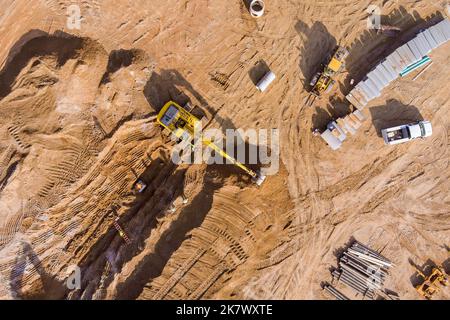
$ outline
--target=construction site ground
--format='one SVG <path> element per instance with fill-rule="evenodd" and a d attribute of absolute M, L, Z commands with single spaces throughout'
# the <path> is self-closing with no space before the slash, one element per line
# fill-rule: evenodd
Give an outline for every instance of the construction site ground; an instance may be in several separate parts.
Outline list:
<path fill-rule="evenodd" d="M 367 118 L 357 135 L 349 137 L 340 150 L 334 152 L 319 138 L 312 136 L 312 128 L 324 129 L 329 121 L 349 112 L 344 96 L 352 89 L 351 80 L 360 81 L 381 59 L 413 36 L 417 31 L 444 18 L 446 1 L 428 0 L 373 1 L 382 8 L 383 22 L 402 28 L 401 35 L 392 39 L 367 28 L 369 1 L 343 0 L 267 1 L 264 17 L 254 20 L 248 12 L 245 1 L 172 0 L 104 1 L 47 0 L 27 1 L 3 0 L 0 15 L 0 299 L 331 299 L 321 288 L 322 282 L 331 280 L 329 267 L 337 264 L 337 255 L 352 237 L 379 251 L 395 264 L 385 286 L 404 299 L 418 299 L 414 267 L 433 261 L 449 272 L 450 202 L 449 138 L 450 134 L 450 43 L 432 52 L 433 65 L 414 82 L 414 73 L 395 82 L 363 111 Z M 280 129 L 280 170 L 259 188 L 241 170 L 229 165 L 174 165 L 170 158 L 173 145 L 154 120 L 159 110 L 168 100 L 195 105 L 210 122 L 210 129 Z M 345 72 L 339 76 L 337 88 L 308 107 L 308 82 L 337 44 L 350 50 Z M 384 145 L 380 129 L 423 119 L 433 122 L 433 137 L 393 147 Z M 67 6 L 78 3 L 83 17 L 80 30 L 67 28 Z M 256 91 L 255 83 L 270 68 L 278 77 L 264 93 Z M 71 290 L 66 287 L 67 276 L 75 265 L 82 271 L 81 289 Z M 138 177 L 149 183 L 144 193 L 138 195 L 132 188 Z M 116 218 L 132 242 L 126 244 L 113 225 Z M 445 288 L 435 298 L 448 300 L 450 292 Z"/>

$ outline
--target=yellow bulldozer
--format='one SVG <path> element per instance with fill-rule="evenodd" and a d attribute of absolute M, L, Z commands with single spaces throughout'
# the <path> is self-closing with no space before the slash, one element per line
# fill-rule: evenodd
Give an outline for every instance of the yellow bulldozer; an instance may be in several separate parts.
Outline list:
<path fill-rule="evenodd" d="M 435 266 L 431 266 L 431 272 L 427 277 L 423 272 L 416 268 L 415 268 L 417 273 L 423 280 L 423 282 L 415 287 L 420 295 L 427 299 L 432 299 L 434 295 L 440 291 L 440 285 L 445 286 L 447 285 L 448 281 L 447 277 L 444 271 L 439 267 Z"/>
<path fill-rule="evenodd" d="M 333 55 L 327 62 L 323 67 L 323 70 L 315 74 L 313 78 L 310 83 L 311 90 L 311 94 L 316 97 L 320 97 L 324 93 L 329 93 L 334 86 L 336 81 L 334 79 L 336 75 L 342 71 L 345 67 L 345 60 L 349 54 L 348 50 L 343 47 L 338 47 Z"/>

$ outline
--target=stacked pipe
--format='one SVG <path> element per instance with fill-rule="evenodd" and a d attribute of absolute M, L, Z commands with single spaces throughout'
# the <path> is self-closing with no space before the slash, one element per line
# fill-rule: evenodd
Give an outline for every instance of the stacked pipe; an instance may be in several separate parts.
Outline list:
<path fill-rule="evenodd" d="M 349 298 L 348 298 L 338 290 L 334 287 L 331 285 L 327 283 L 324 287 L 324 291 L 325 290 L 335 297 L 338 300 L 349 300 Z"/>
<path fill-rule="evenodd" d="M 393 263 L 375 251 L 356 241 L 350 248 L 345 251 L 339 261 L 339 269 L 332 272 L 333 278 L 343 283 L 357 292 L 368 298 L 373 299 L 377 290 L 381 290 L 388 275 L 388 271 L 393 265 Z"/>

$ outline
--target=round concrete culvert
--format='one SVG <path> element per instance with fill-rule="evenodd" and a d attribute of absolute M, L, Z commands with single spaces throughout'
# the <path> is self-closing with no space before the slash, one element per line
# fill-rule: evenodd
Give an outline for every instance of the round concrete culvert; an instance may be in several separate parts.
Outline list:
<path fill-rule="evenodd" d="M 250 4 L 250 13 L 253 17 L 257 18 L 263 16 L 265 8 L 265 6 L 264 1 L 260 0 L 252 0 Z"/>

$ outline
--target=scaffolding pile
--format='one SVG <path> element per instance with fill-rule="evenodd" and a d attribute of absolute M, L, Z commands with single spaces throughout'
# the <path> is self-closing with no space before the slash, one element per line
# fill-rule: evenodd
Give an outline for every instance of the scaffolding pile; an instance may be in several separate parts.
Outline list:
<path fill-rule="evenodd" d="M 339 262 L 339 268 L 332 272 L 333 280 L 339 281 L 357 292 L 370 299 L 375 299 L 377 292 L 382 291 L 385 281 L 389 273 L 389 269 L 393 266 L 393 263 L 375 251 L 356 241 L 351 247 L 344 252 Z"/>

